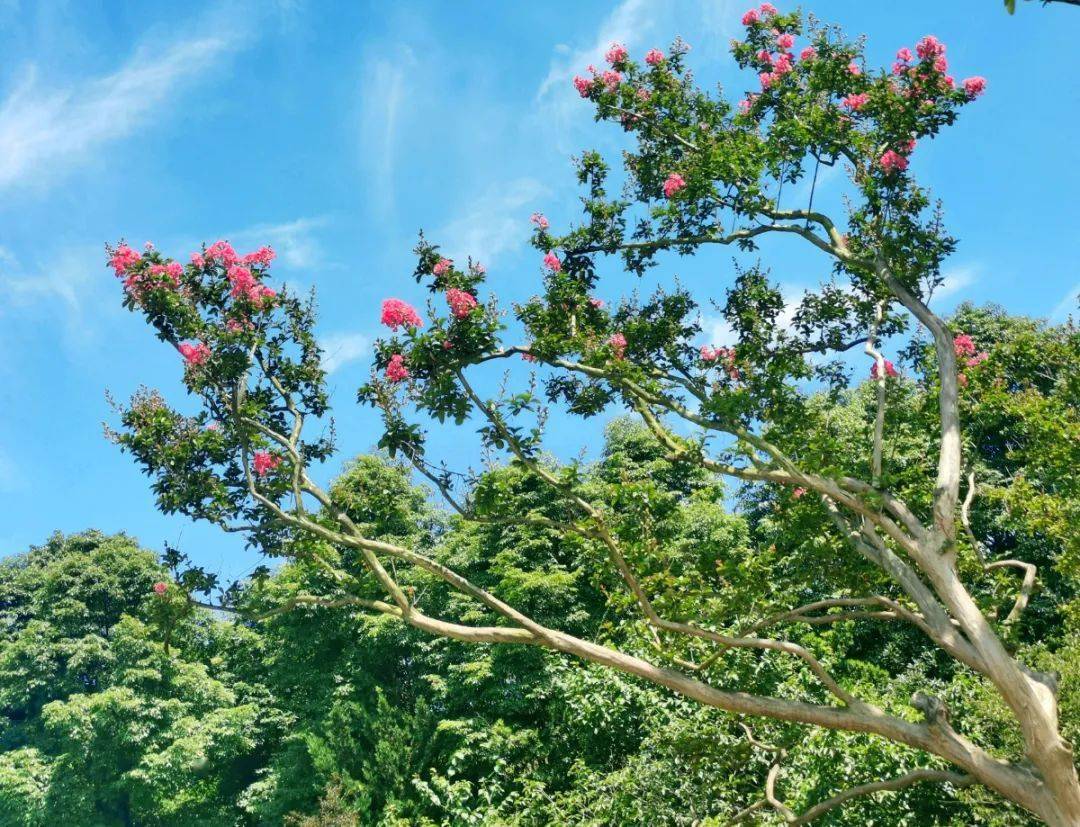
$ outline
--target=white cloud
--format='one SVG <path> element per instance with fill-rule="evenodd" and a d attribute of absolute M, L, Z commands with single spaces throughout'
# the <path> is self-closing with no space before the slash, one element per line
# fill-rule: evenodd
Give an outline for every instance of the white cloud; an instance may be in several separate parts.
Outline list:
<path fill-rule="evenodd" d="M 335 333 L 320 338 L 319 343 L 323 353 L 322 367 L 328 373 L 333 373 L 348 363 L 368 356 L 371 352 L 371 339 L 366 335 L 358 333 Z"/>
<path fill-rule="evenodd" d="M 325 265 L 322 247 L 316 237 L 316 231 L 326 225 L 330 219 L 323 217 L 301 218 L 290 222 L 275 224 L 266 223 L 252 226 L 228 235 L 233 244 L 245 249 L 268 245 L 276 251 L 278 262 L 292 268 L 302 269 Z"/>
<path fill-rule="evenodd" d="M 538 201 L 549 193 L 549 188 L 536 179 L 523 177 L 490 189 L 457 211 L 460 216 L 437 230 L 432 236 L 432 241 L 441 245 L 445 254 L 462 262 L 469 256 L 488 265 L 494 264 L 498 257 L 521 246 L 530 236 L 532 229 L 528 219 L 530 214 L 536 210 Z"/>
<path fill-rule="evenodd" d="M 416 59 L 412 50 L 401 45 L 394 56 L 369 60 L 363 72 L 364 84 L 361 90 L 360 137 L 362 163 L 370 176 L 374 207 L 380 215 L 387 215 L 394 210 L 394 187 L 398 149 L 398 135 L 401 116 L 401 104 L 406 92 L 406 79 L 416 71 Z"/>
<path fill-rule="evenodd" d="M 975 282 L 981 269 L 978 265 L 962 265 L 945 271 L 942 282 L 935 290 L 932 298 L 939 302 L 961 293 Z"/>
<path fill-rule="evenodd" d="M 80 348 L 95 339 L 99 322 L 110 300 L 109 289 L 115 287 L 114 280 L 104 266 L 104 249 L 96 246 L 82 245 L 64 248 L 51 252 L 49 262 L 27 270 L 6 249 L 0 257 L 0 314 L 31 306 L 39 306 L 58 318 L 62 326 L 65 342 L 70 347 Z"/>
<path fill-rule="evenodd" d="M 1072 287 L 1072 288 L 1055 306 L 1051 311 L 1049 315 L 1049 320 L 1054 323 L 1059 323 L 1064 322 L 1070 315 L 1074 318 L 1080 317 L 1080 312 L 1078 312 L 1078 304 L 1080 304 L 1080 281 Z"/>
<path fill-rule="evenodd" d="M 212 20 L 203 20 L 197 35 L 163 44 L 158 40 L 142 45 L 128 61 L 112 74 L 75 81 L 65 86 L 50 87 L 39 82 L 36 66 L 27 66 L 19 82 L 0 105 L 0 189 L 28 181 L 40 185 L 55 178 L 57 174 L 90 157 L 105 143 L 127 137 L 164 104 L 175 104 L 175 93 L 183 83 L 211 73 L 226 54 L 241 46 L 243 28 L 227 23 L 215 14 Z"/>
<path fill-rule="evenodd" d="M 574 75 L 583 72 L 588 64 L 600 65 L 607 48 L 614 42 L 619 42 L 631 49 L 640 46 L 647 33 L 655 28 L 656 19 L 666 6 L 666 2 L 643 0 L 622 0 L 602 22 L 595 36 L 587 46 L 575 49 L 564 44 L 557 47 L 548 72 L 538 88 L 535 101 L 543 111 L 543 122 L 552 129 L 556 139 L 562 142 L 566 126 L 576 114 L 583 118 L 591 117 L 592 109 L 584 107 L 571 82 Z"/>

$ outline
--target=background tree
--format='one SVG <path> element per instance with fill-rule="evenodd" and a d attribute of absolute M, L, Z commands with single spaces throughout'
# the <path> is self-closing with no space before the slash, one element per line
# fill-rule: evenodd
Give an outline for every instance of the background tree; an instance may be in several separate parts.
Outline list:
<path fill-rule="evenodd" d="M 860 796 L 935 780 L 959 789 L 978 783 L 1057 826 L 1080 820 L 1080 789 L 1070 747 L 1059 728 L 1058 680 L 1015 656 L 1006 629 L 1024 615 L 1022 606 L 999 623 L 980 599 L 980 580 L 1009 566 L 1030 573 L 1029 561 L 985 561 L 961 492 L 966 466 L 961 414 L 991 356 L 984 343 L 951 328 L 926 305 L 953 244 L 927 194 L 908 175 L 909 156 L 986 88 L 983 78 L 951 79 L 944 45 L 931 36 L 900 52 L 890 72 L 869 71 L 859 42 L 766 4 L 745 13 L 746 38 L 731 47 L 739 65 L 757 72 L 761 89 L 733 108 L 722 97 L 697 90 L 685 69 L 685 46 L 650 51 L 639 65 L 616 43 L 606 55 L 611 67 L 573 81 L 601 119 L 618 121 L 638 142 L 625 157 L 625 197 L 608 197 L 608 166 L 596 152 L 582 155 L 578 175 L 586 188 L 584 225 L 558 236 L 538 214 L 535 244 L 545 255 L 543 293 L 514 310 L 528 343 L 507 344 L 496 299 L 479 302 L 486 275 L 480 265 L 457 266 L 422 239 L 416 274 L 450 310 L 425 328 L 417 311 L 397 299 L 386 301 L 382 320 L 400 335 L 378 345 L 377 375 L 359 394 L 384 412 L 383 448 L 408 458 L 466 520 L 491 526 L 547 528 L 602 550 L 640 616 L 626 645 L 575 629 L 573 616 L 547 623 L 528 588 L 553 576 L 542 568 L 485 588 L 456 560 L 444 562 L 407 539 L 377 540 L 308 471 L 334 449 L 328 432 L 311 439 L 303 430 L 328 412 L 311 306 L 262 284 L 273 253 L 265 249 L 240 258 L 225 241 L 203 249 L 186 268 L 154 251 L 116 247 L 110 262 L 124 282 L 128 307 L 139 310 L 185 359 L 185 382 L 204 407 L 192 417 L 177 413 L 153 392 L 141 392 L 122 413 L 118 441 L 152 475 L 160 506 L 243 532 L 268 553 L 291 555 L 324 571 L 325 591 L 293 598 L 285 605 L 350 605 L 398 619 L 422 631 L 473 643 L 533 645 L 569 654 L 652 682 L 697 702 L 737 714 L 864 735 L 913 749 L 905 772 L 857 785 L 795 812 L 778 785 L 793 750 L 746 733 L 768 766 L 763 792 L 737 819 L 768 809 L 787 822 L 806 822 Z M 799 604 L 772 590 L 770 574 L 795 563 L 763 548 L 730 576 L 679 564 L 652 479 L 617 484 L 610 502 L 576 463 L 554 464 L 540 453 L 546 410 L 534 389 L 487 398 L 477 374 L 519 354 L 543 366 L 547 400 L 585 417 L 615 405 L 634 411 L 661 444 L 674 467 L 705 470 L 762 486 L 808 512 L 821 564 Z M 759 267 L 736 271 L 723 315 L 739 337 L 735 348 L 697 347 L 696 301 L 679 288 L 607 309 L 593 298 L 599 257 L 617 255 L 628 272 L 643 275 L 665 254 L 733 244 L 749 251 L 776 233 L 801 238 L 830 262 L 835 276 L 798 305 L 791 330 L 781 324 L 782 294 Z M 847 673 L 801 640 L 798 627 L 872 621 L 920 634 L 927 658 L 943 659 L 991 696 L 1018 749 L 1003 755 L 940 697 L 939 682 L 927 677 L 908 703 L 910 685 L 883 672 Z M 890 392 L 897 370 L 880 349 L 914 318 L 932 337 L 931 373 L 921 381 L 934 419 L 919 433 L 935 467 L 909 483 L 891 463 Z M 507 480 L 450 473 L 426 455 L 424 430 L 411 411 L 441 422 L 479 417 L 485 448 L 506 452 L 525 483 L 558 495 L 540 509 Z M 819 440 L 817 388 L 837 399 L 848 379 L 839 355 L 860 345 L 873 360 L 873 406 L 861 461 L 849 470 Z M 845 221 L 780 202 L 781 189 L 824 164 L 846 164 L 852 205 Z M 799 668 L 800 686 L 744 691 L 738 665 L 749 661 L 769 671 Z M 454 588 L 446 602 L 409 583 L 409 566 Z"/>

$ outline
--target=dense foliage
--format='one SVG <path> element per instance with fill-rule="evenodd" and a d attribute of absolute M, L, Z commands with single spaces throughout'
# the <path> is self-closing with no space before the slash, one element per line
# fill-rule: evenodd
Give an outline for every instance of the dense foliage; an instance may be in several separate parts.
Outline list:
<path fill-rule="evenodd" d="M 508 802 L 542 820 L 578 819 L 557 794 L 579 770 L 535 754 L 534 733 L 566 727 L 565 742 L 603 747 L 609 720 L 589 726 L 593 708 L 550 693 L 554 678 L 522 693 L 521 675 L 563 654 L 623 675 L 602 685 L 643 678 L 650 696 L 700 704 L 698 730 L 731 726 L 709 709 L 748 718 L 739 773 L 718 788 L 715 768 L 663 776 L 663 795 L 697 797 L 683 811 L 798 824 L 878 806 L 881 792 L 923 801 L 918 816 L 947 818 L 958 797 L 982 820 L 1018 819 L 1014 805 L 1057 827 L 1080 822 L 1080 786 L 1070 741 L 1068 672 L 1073 565 L 1075 382 L 1047 355 L 1075 355 L 1075 337 L 985 312 L 944 320 L 929 306 L 955 242 L 930 194 L 913 176 L 920 145 L 951 125 L 988 86 L 979 75 L 955 81 L 943 43 L 927 34 L 882 71 L 867 65 L 863 41 L 764 3 L 746 12 L 731 54 L 759 88 L 737 103 L 695 84 L 683 41 L 635 59 L 618 43 L 572 84 L 600 122 L 619 124 L 628 137 L 620 171 L 589 150 L 578 158 L 584 219 L 559 233 L 542 213 L 532 216 L 544 277 L 537 294 L 510 311 L 501 307 L 482 264 L 450 260 L 422 237 L 415 275 L 432 293 L 426 316 L 396 297 L 384 301 L 381 320 L 395 335 L 376 343 L 374 373 L 357 398 L 382 413 L 380 447 L 431 483 L 455 513 L 452 519 L 429 512 L 420 494 L 404 492 L 404 472 L 363 462 L 328 490 L 316 481 L 316 467 L 337 449 L 315 332 L 315 305 L 269 287 L 272 249 L 240 255 L 224 240 L 195 252 L 186 266 L 153 248 L 111 247 L 109 262 L 124 285 L 124 303 L 182 356 L 191 414 L 144 390 L 120 408 L 115 440 L 150 475 L 159 507 L 245 534 L 261 551 L 293 560 L 283 574 L 227 595 L 227 609 L 274 627 L 292 610 L 345 611 L 370 634 L 417 642 L 417 654 L 384 662 L 415 694 L 381 693 L 385 709 L 359 728 L 378 741 L 346 775 L 395 772 L 442 809 L 463 801 L 457 820 L 483 818 Z M 737 264 L 723 295 L 697 296 L 679 285 L 644 295 L 618 284 L 621 301 L 607 306 L 595 293 L 613 268 L 643 280 L 676 255 L 698 255 L 717 246 L 755 252 L 780 236 L 796 241 L 831 276 L 790 307 L 763 263 Z M 553 406 L 571 418 L 629 412 L 648 435 L 614 442 L 600 464 L 550 458 L 543 441 Z M 430 428 L 466 426 L 480 434 L 478 449 L 510 464 L 484 473 L 447 468 L 433 455 Z M 163 655 L 171 656 L 191 615 L 184 594 L 213 584 L 202 572 L 185 571 L 177 588 L 158 588 Z M 463 736 L 476 754 L 436 777 L 415 770 L 442 741 L 412 738 L 396 749 L 378 745 L 433 721 L 438 737 Z M 388 814 L 401 783 L 355 789 L 342 781 L 325 806 Z M 844 216 L 813 209 L 813 180 L 830 164 L 846 171 Z M 271 770 L 246 794 L 253 809 L 287 801 L 293 774 Z M 488 775 L 504 791 L 485 802 L 460 776 L 494 756 L 510 761 Z M 700 310 L 714 300 L 735 343 L 702 342 Z M 334 719 L 325 744 L 293 750 L 321 768 L 350 728 Z M 324 636 L 304 630 L 294 659 L 311 667 Z M 718 476 L 741 484 L 739 517 L 726 515 Z M 852 351 L 859 346 L 871 360 L 870 382 L 853 384 Z M 401 676 L 402 664 L 423 666 L 429 650 L 449 659 L 432 672 Z M 904 360 L 884 354 L 915 321 L 919 327 Z M 353 664 L 331 674 L 343 687 L 361 681 Z M 292 697 L 313 703 L 326 688 L 298 685 Z M 477 735 L 460 716 L 504 723 Z M 470 687 L 460 710 L 437 693 Z M 810 181 L 806 203 L 792 203 L 791 184 Z M 650 719 L 639 730 L 647 742 L 667 725 Z M 530 718 L 550 705 L 554 722 Z"/>
<path fill-rule="evenodd" d="M 5 717 L 0 756 L 0 825 L 244 824 L 657 824 L 724 823 L 754 792 L 769 764 L 730 717 L 666 691 L 534 648 L 472 645 L 441 639 L 349 606 L 299 605 L 253 619 L 291 600 L 326 592 L 328 571 L 304 558 L 248 583 L 233 597 L 239 618 L 194 607 L 186 586 L 205 587 L 172 549 L 159 559 L 125 536 L 61 535 L 0 565 L 0 701 Z M 1080 438 L 1077 379 L 1068 367 L 1080 354 L 1080 336 L 1071 327 L 1047 328 L 994 311 L 963 308 L 952 320 L 991 354 L 968 374 L 965 432 L 981 485 L 970 516 L 987 560 L 1017 557 L 1037 563 L 1043 585 L 1011 632 L 1013 642 L 1033 663 L 1061 674 L 1063 720 L 1071 737 L 1080 723 L 1080 650 L 1063 620 L 1077 613 L 1078 548 L 1069 527 L 1080 507 L 1068 446 Z M 582 471 L 583 483 L 599 501 L 649 501 L 650 531 L 664 540 L 664 559 L 638 559 L 652 590 L 676 597 L 696 583 L 721 583 L 748 606 L 718 609 L 767 615 L 812 595 L 821 566 L 838 564 L 816 503 L 780 488 L 746 487 L 726 494 L 717 475 L 670 461 L 651 431 L 626 419 L 611 423 L 601 459 Z M 645 653 L 652 648 L 599 545 L 541 527 L 478 525 L 435 509 L 400 464 L 360 456 L 331 487 L 333 500 L 373 537 L 415 543 L 485 587 L 497 588 L 541 621 L 568 620 L 570 630 Z M 802 628 L 798 636 L 852 686 L 936 686 L 957 720 L 1006 755 L 1020 749 L 986 686 L 936 653 L 915 630 L 902 634 L 869 620 Z M 911 751 L 869 737 L 754 722 L 755 738 L 790 750 L 782 782 L 787 800 L 811 803 L 858 776 L 906 767 Z M 1028 818 L 977 787 L 956 791 L 925 785 L 832 812 L 828 824 L 1020 824 Z M 927 474 L 926 422 L 937 416 L 925 373 L 932 355 L 916 341 L 904 376 L 889 383 L 890 472 L 899 491 Z M 835 400 L 818 395 L 803 426 L 838 466 L 858 466 L 874 411 L 871 382 Z M 813 689 L 805 674 L 786 659 L 727 658 L 724 679 L 758 692 L 802 693 Z M 488 471 L 483 485 L 521 497 L 537 513 L 558 511 L 560 499 L 521 467 Z M 440 579 L 415 571 L 402 582 L 437 605 L 441 615 L 467 620 L 474 610 Z M 1006 615 L 1015 597 L 1017 573 L 997 570 L 974 575 L 987 613 Z M 857 593 L 878 575 L 869 567 L 857 565 L 837 574 Z M 736 514 L 723 506 L 737 494 Z"/>

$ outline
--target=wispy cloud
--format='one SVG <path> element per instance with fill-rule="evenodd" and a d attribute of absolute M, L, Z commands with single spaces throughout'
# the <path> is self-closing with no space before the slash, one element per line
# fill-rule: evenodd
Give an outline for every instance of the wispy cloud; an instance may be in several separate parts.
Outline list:
<path fill-rule="evenodd" d="M 463 260 L 469 255 L 487 265 L 493 264 L 500 256 L 521 246 L 529 237 L 531 230 L 528 217 L 536 208 L 539 200 L 549 193 L 549 188 L 536 179 L 523 177 L 490 189 L 457 211 L 458 217 L 433 233 L 432 240 L 442 245 L 447 256 Z"/>
<path fill-rule="evenodd" d="M 325 216 L 302 218 L 290 222 L 257 224 L 228 235 L 233 244 L 246 248 L 253 248 L 264 245 L 270 245 L 278 255 L 278 262 L 292 268 L 301 269 L 327 265 L 322 245 L 317 236 L 317 231 L 329 224 L 329 218 Z"/>
<path fill-rule="evenodd" d="M 94 321 L 99 320 L 110 300 L 108 288 L 115 286 L 104 269 L 104 249 L 95 246 L 77 245 L 50 252 L 48 264 L 36 263 L 31 267 L 25 267 L 5 249 L 0 257 L 0 316 L 32 306 L 42 308 L 59 322 L 67 345 L 78 348 L 95 339 L 98 328 Z"/>
<path fill-rule="evenodd" d="M 536 101 L 543 114 L 543 120 L 561 143 L 567 126 L 576 113 L 584 119 L 591 115 L 589 108 L 580 106 L 581 102 L 571 83 L 573 76 L 584 71 L 584 67 L 591 63 L 598 65 L 602 62 L 603 55 L 612 42 L 620 42 L 632 49 L 640 46 L 645 36 L 654 29 L 657 16 L 667 6 L 666 2 L 643 0 L 622 0 L 601 23 L 595 35 L 585 46 L 576 48 L 563 44 L 557 47 L 548 72 L 538 87 Z"/>
<path fill-rule="evenodd" d="M 933 296 L 935 303 L 954 297 L 962 293 L 977 280 L 981 269 L 980 265 L 969 264 L 955 267 L 944 272 L 942 282 L 935 290 Z"/>
<path fill-rule="evenodd" d="M 322 366 L 327 373 L 332 373 L 349 363 L 365 357 L 371 354 L 371 338 L 365 334 L 344 332 L 326 335 L 318 340 L 323 353 Z"/>
<path fill-rule="evenodd" d="M 29 65 L 0 107 L 0 188 L 31 182 L 39 186 L 56 179 L 58 174 L 91 157 L 104 144 L 129 136 L 163 105 L 175 103 L 175 93 L 185 83 L 209 74 L 226 55 L 244 43 L 243 28 L 226 24 L 215 13 L 213 25 L 200 25 L 200 34 L 163 44 L 159 40 L 141 45 L 127 62 L 112 74 L 78 80 L 64 86 L 47 86 L 39 81 L 36 66 Z"/>
<path fill-rule="evenodd" d="M 402 102 L 407 91 L 407 78 L 414 73 L 417 61 L 412 50 L 400 45 L 393 56 L 373 58 L 367 64 L 362 75 L 364 82 L 361 91 L 361 104 L 360 145 L 362 164 L 369 176 L 371 193 L 374 197 L 372 203 L 377 214 L 385 216 L 393 212 L 395 203 L 394 188 L 398 151 L 398 139 Z"/>
<path fill-rule="evenodd" d="M 1080 281 L 1071 288 L 1071 289 L 1055 306 L 1051 311 L 1049 315 L 1049 321 L 1056 323 L 1064 322 L 1070 315 L 1075 318 L 1080 317 L 1080 288 Z"/>

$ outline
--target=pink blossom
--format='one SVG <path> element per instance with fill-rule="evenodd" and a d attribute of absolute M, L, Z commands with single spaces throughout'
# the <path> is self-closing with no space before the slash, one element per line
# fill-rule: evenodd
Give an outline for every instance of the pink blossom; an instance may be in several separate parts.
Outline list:
<path fill-rule="evenodd" d="M 449 339 L 443 339 L 442 346 L 444 350 L 448 351 L 453 349 L 453 342 Z"/>
<path fill-rule="evenodd" d="M 896 54 L 896 59 L 901 62 L 905 63 L 909 62 L 913 59 L 913 55 L 911 51 L 908 47 L 901 47 Z"/>
<path fill-rule="evenodd" d="M 962 387 L 966 387 L 968 383 L 968 377 L 964 374 L 960 373 L 957 378 L 959 385 Z"/>
<path fill-rule="evenodd" d="M 858 76 L 862 74 L 861 68 L 855 61 L 851 61 L 848 66 L 847 70 L 850 74 L 854 76 Z"/>
<path fill-rule="evenodd" d="M 905 155 L 909 155 L 913 152 L 916 147 L 916 141 L 913 137 L 899 147 L 899 152 Z"/>
<path fill-rule="evenodd" d="M 231 333 L 238 333 L 254 329 L 254 324 L 248 319 L 231 319 L 226 320 L 226 330 Z"/>
<path fill-rule="evenodd" d="M 188 366 L 195 367 L 203 364 L 211 357 L 211 349 L 204 342 L 200 342 L 195 344 L 187 343 L 182 343 L 178 346 L 178 350 Z"/>
<path fill-rule="evenodd" d="M 402 300 L 395 298 L 390 298 L 383 301 L 380 322 L 395 331 L 400 327 L 416 328 L 424 326 L 423 320 L 412 306 Z"/>
<path fill-rule="evenodd" d="M 909 69 L 909 65 L 899 61 L 895 61 L 892 67 L 892 73 L 897 76 L 902 74 Z"/>
<path fill-rule="evenodd" d="M 774 16 L 778 14 L 778 11 L 776 7 L 770 3 L 766 2 L 760 5 L 761 15 L 765 17 Z"/>
<path fill-rule="evenodd" d="M 714 348 L 707 345 L 702 345 L 700 348 L 700 357 L 703 362 L 715 362 L 717 358 L 717 350 Z"/>
<path fill-rule="evenodd" d="M 601 74 L 601 78 L 604 84 L 605 88 L 608 92 L 614 92 L 618 87 L 622 80 L 622 76 L 618 71 L 608 70 Z"/>
<path fill-rule="evenodd" d="M 163 596 L 166 592 L 169 586 L 164 582 L 160 581 L 153 584 L 153 590 L 156 595 Z"/>
<path fill-rule="evenodd" d="M 446 258 L 442 258 L 433 266 L 433 273 L 437 276 L 443 275 L 452 265 L 452 260 Z"/>
<path fill-rule="evenodd" d="M 206 261 L 201 253 L 196 252 L 191 254 L 191 263 L 200 270 L 204 269 L 206 265 Z"/>
<path fill-rule="evenodd" d="M 227 241 L 219 240 L 213 244 L 206 250 L 205 257 L 207 261 L 219 263 L 228 266 L 235 264 L 238 260 L 237 255 L 232 247 Z"/>
<path fill-rule="evenodd" d="M 599 311 L 605 307 L 605 302 L 598 298 L 590 297 L 588 301 L 591 306 Z"/>
<path fill-rule="evenodd" d="M 619 360 L 624 359 L 627 345 L 627 341 L 625 337 L 622 333 L 616 333 L 608 338 L 608 344 L 612 349 L 614 357 Z"/>
<path fill-rule="evenodd" d="M 447 301 L 453 316 L 458 319 L 462 319 L 469 315 L 473 308 L 477 307 L 477 300 L 473 295 L 465 291 L 455 288 L 447 289 L 446 295 Z"/>
<path fill-rule="evenodd" d="M 470 268 L 473 273 L 477 275 L 484 275 L 486 272 L 486 267 L 482 263 L 478 262 L 470 262 Z"/>
<path fill-rule="evenodd" d="M 769 51 L 765 49 L 761 49 L 756 55 L 757 59 L 762 63 L 772 66 L 772 57 Z"/>
<path fill-rule="evenodd" d="M 125 244 L 121 244 L 115 250 L 108 263 L 113 268 L 116 275 L 121 276 L 129 269 L 141 260 L 141 255 L 132 248 Z"/>
<path fill-rule="evenodd" d="M 750 9 L 742 15 L 741 21 L 744 26 L 749 26 L 759 21 L 760 17 L 757 9 Z"/>
<path fill-rule="evenodd" d="M 985 351 L 982 351 L 967 359 L 965 363 L 967 367 L 975 367 L 985 361 L 989 358 L 989 353 Z"/>
<path fill-rule="evenodd" d="M 883 360 L 885 376 L 891 378 L 898 377 L 899 374 L 894 365 L 889 359 Z M 878 367 L 876 359 L 871 367 L 870 376 L 875 379 L 879 378 Z"/>
<path fill-rule="evenodd" d="M 686 182 L 680 174 L 676 173 L 671 173 L 663 183 L 663 190 L 665 197 L 670 199 L 677 193 L 686 187 Z"/>
<path fill-rule="evenodd" d="M 241 261 L 245 264 L 250 265 L 258 264 L 264 267 L 269 267 L 276 254 L 269 246 L 264 246 L 253 252 L 246 254 Z"/>
<path fill-rule="evenodd" d="M 741 375 L 735 364 L 736 354 L 735 349 L 727 347 L 722 347 L 714 348 L 706 345 L 701 347 L 699 352 L 701 360 L 707 363 L 714 364 L 718 363 L 722 364 L 731 379 L 735 380 L 739 379 Z"/>
<path fill-rule="evenodd" d="M 651 92 L 646 88 L 642 87 L 637 89 L 636 95 L 640 101 L 646 101 L 650 100 L 651 96 Z"/>
<path fill-rule="evenodd" d="M 272 297 L 276 295 L 275 291 L 261 285 L 248 268 L 240 265 L 232 265 L 226 273 L 231 286 L 230 295 L 237 300 L 243 299 L 255 304 L 260 303 L 263 299 Z"/>
<path fill-rule="evenodd" d="M 178 262 L 173 261 L 166 265 L 166 273 L 178 284 L 180 279 L 183 274 L 183 266 Z"/>
<path fill-rule="evenodd" d="M 817 54 L 816 49 L 812 46 L 806 46 L 800 53 L 800 59 L 803 61 L 809 61 L 815 58 Z"/>
<path fill-rule="evenodd" d="M 791 55 L 787 53 L 782 53 L 773 61 L 774 70 L 774 74 L 778 76 L 785 74 L 791 71 L 793 67 Z"/>
<path fill-rule="evenodd" d="M 944 56 L 940 56 L 934 59 L 933 67 L 937 72 L 942 73 L 946 72 L 948 68 L 948 61 Z"/>
<path fill-rule="evenodd" d="M 779 35 L 776 39 L 777 47 L 783 50 L 787 50 L 792 48 L 795 40 L 794 35 L 787 33 Z"/>
<path fill-rule="evenodd" d="M 841 100 L 841 105 L 853 111 L 857 111 L 863 107 L 869 100 L 868 94 L 864 93 L 859 93 L 855 94 L 851 94 Z"/>
<path fill-rule="evenodd" d="M 920 40 L 916 47 L 916 52 L 921 59 L 929 59 L 936 58 L 945 54 L 947 48 L 934 35 L 927 35 Z"/>
<path fill-rule="evenodd" d="M 552 272 L 559 272 L 562 267 L 561 261 L 553 251 L 549 251 L 543 258 L 543 264 L 545 268 Z"/>
<path fill-rule="evenodd" d="M 968 334 L 960 333 L 953 336 L 954 351 L 957 357 L 971 357 L 975 355 L 977 348 L 972 338 Z"/>
<path fill-rule="evenodd" d="M 882 169 L 888 173 L 897 170 L 902 171 L 908 168 L 909 160 L 891 149 L 885 152 L 880 158 L 879 163 Z"/>
<path fill-rule="evenodd" d="M 763 90 L 769 89 L 774 83 L 780 79 L 780 75 L 773 72 L 764 72 L 759 74 L 759 79 Z"/>
<path fill-rule="evenodd" d="M 798 487 L 793 490 L 792 495 L 794 499 L 799 499 L 808 493 L 807 489 L 803 487 Z"/>
<path fill-rule="evenodd" d="M 592 86 L 592 81 L 580 76 L 575 76 L 573 80 L 573 84 L 582 98 L 587 98 Z"/>
<path fill-rule="evenodd" d="M 385 375 L 388 380 L 395 383 L 403 381 L 409 378 L 410 374 L 404 363 L 404 357 L 400 354 L 394 354 L 390 359 L 385 372 Z"/>
<path fill-rule="evenodd" d="M 265 450 L 259 450 L 254 453 L 253 458 L 253 469 L 256 475 L 261 478 L 274 470 L 281 464 L 283 460 L 281 456 Z"/>
<path fill-rule="evenodd" d="M 538 362 L 537 357 L 531 353 L 527 351 L 523 351 L 521 354 L 523 359 L 527 362 L 534 363 Z"/>
<path fill-rule="evenodd" d="M 614 65 L 621 63 L 627 59 L 628 53 L 626 49 L 622 44 L 616 43 L 612 43 L 605 55 L 605 59 L 611 64 Z"/>
<path fill-rule="evenodd" d="M 549 225 L 549 222 L 543 214 L 538 212 L 534 212 L 531 217 L 530 220 L 536 227 L 542 231 L 548 229 Z"/>
<path fill-rule="evenodd" d="M 659 65 L 661 63 L 665 60 L 665 55 L 660 49 L 654 48 L 648 51 L 645 56 L 645 61 L 648 65 L 653 66 Z"/>
<path fill-rule="evenodd" d="M 950 75 L 943 78 L 943 82 L 950 88 L 955 88 L 955 80 L 953 76 Z"/>
<path fill-rule="evenodd" d="M 962 86 L 966 94 L 973 99 L 979 96 L 985 91 L 987 84 L 986 78 L 980 76 L 968 77 L 962 81 Z"/>

